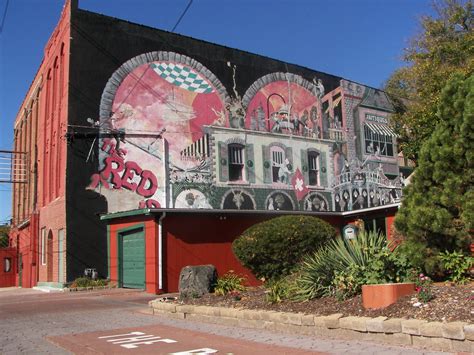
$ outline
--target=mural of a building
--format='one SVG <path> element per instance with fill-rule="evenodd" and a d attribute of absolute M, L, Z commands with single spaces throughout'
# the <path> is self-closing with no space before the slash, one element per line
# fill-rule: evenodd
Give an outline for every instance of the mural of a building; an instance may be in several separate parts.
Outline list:
<path fill-rule="evenodd" d="M 16 248 L 26 270 L 18 269 L 17 282 L 32 286 L 37 282 L 62 284 L 82 275 L 84 268 L 96 268 L 101 276 L 110 276 L 110 229 L 100 215 L 140 209 L 157 211 L 200 213 L 222 212 L 220 229 L 201 231 L 214 241 L 221 232 L 228 242 L 260 216 L 268 218 L 284 213 L 349 213 L 374 209 L 378 211 L 399 201 L 403 184 L 398 165 L 396 136 L 390 127 L 391 104 L 384 92 L 346 79 L 295 65 L 78 9 L 77 0 L 67 0 L 59 23 L 46 46 L 45 57 L 15 121 L 15 150 L 27 155 L 30 166 L 28 184 L 14 186 L 11 246 Z M 232 220 L 232 230 L 224 226 L 225 214 L 240 212 L 241 223 Z M 157 222 L 159 233 L 167 233 L 166 227 Z M 246 219 L 250 210 L 255 212 L 252 220 Z"/>

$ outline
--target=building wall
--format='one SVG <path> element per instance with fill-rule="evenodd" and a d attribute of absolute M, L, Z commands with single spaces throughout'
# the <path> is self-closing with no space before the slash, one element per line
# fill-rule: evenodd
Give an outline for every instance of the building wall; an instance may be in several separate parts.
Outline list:
<path fill-rule="evenodd" d="M 145 216 L 126 217 L 114 219 L 109 222 L 109 236 L 110 244 L 109 255 L 111 280 L 118 281 L 119 255 L 117 239 L 121 230 L 135 226 L 144 227 L 146 243 L 146 290 L 153 293 L 164 292 L 178 292 L 179 276 L 182 269 L 186 266 L 211 264 L 215 266 L 220 277 L 231 270 L 240 275 L 245 275 L 247 284 L 253 286 L 262 284 L 249 270 L 242 266 L 232 251 L 232 242 L 248 228 L 257 223 L 276 217 L 268 214 L 255 215 L 224 213 L 208 213 L 190 214 L 168 212 L 162 220 L 163 232 L 162 236 L 163 254 L 162 262 L 163 272 L 162 287 L 158 287 L 159 279 L 159 270 L 158 265 L 161 253 L 157 244 L 159 219 L 162 214 L 157 213 L 155 219 Z M 342 225 L 343 218 L 336 216 L 326 216 L 322 218 L 339 230 Z"/>
<path fill-rule="evenodd" d="M 25 150 L 30 158 L 29 185 L 15 187 L 13 198 L 15 224 L 12 233 L 33 213 L 39 214 L 38 227 L 25 237 L 25 243 L 37 252 L 36 261 L 42 248 L 41 230 L 52 237 L 50 255 L 45 264 L 37 262 L 37 279 L 42 282 L 66 282 L 82 275 L 85 268 L 96 268 L 101 276 L 107 275 L 107 225 L 98 217 L 102 214 L 139 208 L 195 208 L 316 211 L 333 210 L 349 211 L 366 207 L 369 203 L 357 203 L 350 198 L 342 205 L 336 194 L 353 196 L 355 189 L 352 179 L 341 181 L 341 176 L 360 168 L 362 156 L 357 155 L 357 115 L 359 106 L 386 113 L 390 110 L 379 91 L 330 75 L 287 63 L 78 9 L 76 0 L 67 1 L 60 20 L 45 48 L 44 58 L 16 121 L 15 149 Z M 253 159 L 245 159 L 245 176 L 237 183 L 224 180 L 231 162 L 222 145 L 227 139 L 224 132 L 237 132 L 231 139 L 241 139 L 249 158 L 253 147 Z M 284 145 L 290 159 L 277 163 L 281 173 L 280 185 L 268 181 L 273 162 L 270 147 L 276 142 Z M 320 186 L 308 186 L 308 163 L 300 151 L 313 149 L 319 152 Z M 372 185 L 386 194 L 391 189 L 399 189 L 399 180 L 386 186 L 378 183 Z M 63 231 L 66 250 L 60 250 L 59 231 Z M 208 147 L 201 144 L 208 134 Z"/>
<path fill-rule="evenodd" d="M 58 274 L 54 273 L 52 278 L 47 278 L 42 266 L 39 262 L 38 245 L 40 228 L 53 229 L 66 229 L 64 196 L 65 188 L 66 152 L 64 136 L 66 132 L 67 120 L 70 29 L 69 31 L 70 14 L 69 3 L 66 3 L 58 24 L 45 47 L 43 60 L 15 120 L 14 139 L 14 151 L 19 152 L 17 156 L 25 156 L 27 163 L 27 182 L 13 185 L 12 230 L 11 234 L 14 244 L 19 240 L 20 252 L 23 256 L 23 285 L 35 285 L 37 281 L 62 282 L 58 278 Z M 57 262 L 53 269 L 58 270 Z M 48 260 L 49 265 L 55 262 Z M 58 253 L 56 248 L 52 253 Z M 39 220 L 40 225 L 34 222 Z"/>

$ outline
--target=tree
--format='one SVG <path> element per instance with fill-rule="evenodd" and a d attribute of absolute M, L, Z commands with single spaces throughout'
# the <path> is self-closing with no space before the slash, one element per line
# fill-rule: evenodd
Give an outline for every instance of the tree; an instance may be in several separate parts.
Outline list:
<path fill-rule="evenodd" d="M 9 244 L 9 235 L 10 227 L 7 225 L 0 225 L 0 248 L 5 247 L 7 247 Z"/>
<path fill-rule="evenodd" d="M 392 117 L 396 130 L 399 135 L 399 145 L 405 156 L 417 162 L 420 150 L 423 143 L 432 133 L 439 119 L 435 114 L 440 100 L 441 91 L 448 79 L 457 72 L 467 76 L 473 73 L 474 65 L 474 20 L 472 0 L 468 0 L 464 4 L 459 0 L 445 0 L 441 5 L 433 4 L 438 16 L 435 18 L 427 16 L 421 18 L 421 33 L 411 41 L 403 56 L 403 60 L 407 65 L 393 73 L 386 83 L 384 88 L 391 98 L 397 111 Z"/>
<path fill-rule="evenodd" d="M 413 262 L 425 267 L 425 271 L 433 273 L 436 271 L 437 256 L 440 251 L 468 250 L 474 230 L 474 74 L 465 79 L 460 74 L 456 74 L 442 91 L 436 117 L 439 122 L 432 135 L 421 147 L 419 165 L 416 169 L 411 183 L 404 192 L 404 199 L 395 221 L 396 228 L 408 239 L 403 247 L 412 257 Z"/>

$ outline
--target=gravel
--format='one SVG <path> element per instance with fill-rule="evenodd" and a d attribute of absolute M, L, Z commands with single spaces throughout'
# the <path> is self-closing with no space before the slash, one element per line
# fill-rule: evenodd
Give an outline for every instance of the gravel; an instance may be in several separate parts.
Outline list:
<path fill-rule="evenodd" d="M 290 312 L 298 312 L 320 316 L 341 313 L 345 316 L 363 316 L 374 317 L 383 316 L 397 318 L 410 318 L 445 322 L 459 321 L 472 322 L 474 318 L 474 281 L 466 285 L 434 284 L 432 288 L 434 299 L 424 304 L 416 298 L 416 294 L 402 298 L 396 303 L 381 310 L 367 310 L 363 308 L 361 295 L 341 302 L 332 297 L 322 298 L 304 302 L 295 302 L 285 301 L 273 304 L 265 301 L 265 290 L 261 288 L 249 289 L 241 294 L 241 300 L 236 300 L 230 296 L 217 296 L 209 294 L 197 299 L 188 299 L 184 302 L 191 304 L 230 307 L 237 307 L 249 309 L 257 309 Z"/>

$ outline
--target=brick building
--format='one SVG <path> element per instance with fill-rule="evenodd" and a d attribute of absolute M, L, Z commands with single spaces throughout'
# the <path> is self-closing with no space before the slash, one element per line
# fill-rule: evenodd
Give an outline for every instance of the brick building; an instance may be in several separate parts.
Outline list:
<path fill-rule="evenodd" d="M 144 288 L 152 292 L 175 291 L 178 268 L 191 263 L 216 263 L 220 272 L 241 268 L 230 251 L 231 242 L 247 227 L 259 221 L 289 213 L 313 214 L 329 221 L 340 229 L 355 219 L 363 219 L 367 227 L 381 230 L 388 234 L 401 194 L 403 180 L 399 174 L 396 137 L 390 127 L 391 104 L 383 92 L 346 79 L 264 57 L 78 9 L 77 0 L 67 1 L 59 22 L 46 46 L 44 58 L 15 120 L 15 151 L 29 155 L 29 183 L 14 186 L 11 246 L 16 247 L 18 259 L 17 284 L 32 286 L 38 283 L 59 286 L 81 275 L 85 268 L 96 268 L 101 276 L 117 279 L 121 285 Z M 141 255 L 138 268 L 128 265 L 135 252 Z"/>

